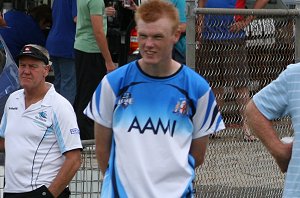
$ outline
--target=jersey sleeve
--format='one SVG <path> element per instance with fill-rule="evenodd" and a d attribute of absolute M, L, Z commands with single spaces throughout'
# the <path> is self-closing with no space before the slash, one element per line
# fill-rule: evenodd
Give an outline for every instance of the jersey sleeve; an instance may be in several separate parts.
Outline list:
<path fill-rule="evenodd" d="M 80 137 L 80 133 L 77 122 L 76 116 L 72 106 L 68 101 L 64 100 L 62 100 L 58 106 L 54 109 L 53 116 L 53 128 L 55 132 L 57 139 L 59 147 L 60 147 L 61 153 L 64 153 L 71 150 L 78 149 L 82 149 L 82 146 Z"/>
<path fill-rule="evenodd" d="M 279 77 L 264 88 L 256 94 L 254 95 L 253 100 L 256 106 L 259 110 L 267 119 L 271 120 L 276 119 L 285 115 L 286 115 L 287 111 L 288 101 L 288 80 L 288 69 L 287 69 L 279 75 Z"/>
<path fill-rule="evenodd" d="M 99 85 L 94 93 L 92 98 L 88 105 L 84 111 L 84 114 L 99 124 L 100 124 L 108 128 L 112 128 L 112 120 L 115 103 L 116 97 L 108 81 L 106 76 L 105 76 Z"/>
<path fill-rule="evenodd" d="M 193 124 L 195 129 L 193 135 L 193 139 L 199 138 L 210 134 L 214 133 L 223 129 L 225 129 L 225 126 L 220 113 L 218 109 L 216 101 L 213 93 L 211 89 L 209 88 L 210 89 L 206 91 L 204 95 L 199 98 L 196 104 L 196 112 L 193 118 Z"/>
<path fill-rule="evenodd" d="M 3 112 L 2 118 L 0 118 L 0 137 L 5 138 L 5 132 L 7 124 L 7 107 L 10 100 L 10 95 L 5 104 L 5 106 Z"/>
<path fill-rule="evenodd" d="M 5 109 L 1 120 L 0 127 L 0 137 L 4 138 L 5 134 L 6 127 L 7 123 L 7 115 Z"/>

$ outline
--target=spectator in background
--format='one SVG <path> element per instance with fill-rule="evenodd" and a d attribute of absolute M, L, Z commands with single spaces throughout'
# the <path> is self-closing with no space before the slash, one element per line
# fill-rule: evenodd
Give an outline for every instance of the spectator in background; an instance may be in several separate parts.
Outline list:
<path fill-rule="evenodd" d="M 51 59 L 55 77 L 54 84 L 56 91 L 69 100 L 70 103 L 73 104 L 75 99 L 76 93 L 76 74 L 74 54 L 74 45 L 75 39 L 76 25 L 77 11 L 76 0 L 54 0 L 52 7 L 52 17 L 53 23 L 47 39 L 46 46 L 50 54 Z"/>
<path fill-rule="evenodd" d="M 233 87 L 237 97 L 236 100 L 241 118 L 242 126 L 244 133 L 244 141 L 254 141 L 258 139 L 251 134 L 244 116 L 244 107 L 249 100 L 249 91 L 248 87 L 250 81 L 248 64 L 247 59 L 247 53 L 244 28 L 249 25 L 254 18 L 254 16 L 247 16 L 247 17 L 228 15 L 206 15 L 202 24 L 198 25 L 199 29 L 199 33 L 202 37 L 200 43 L 203 48 L 200 55 L 200 66 L 199 73 L 204 75 L 210 83 L 216 96 L 217 102 L 221 109 L 224 105 L 224 88 L 229 86 Z M 245 8 L 246 2 L 245 0 L 198 0 L 198 7 L 215 8 Z M 254 7 L 256 9 L 262 8 L 267 4 L 269 0 L 256 0 Z M 232 57 L 231 61 L 227 61 Z M 209 74 L 206 77 L 205 74 Z M 203 20 L 198 20 L 199 22 Z"/>
<path fill-rule="evenodd" d="M 224 124 L 218 110 L 214 96 L 206 80 L 190 68 L 172 59 L 172 50 L 174 45 L 178 40 L 180 36 L 178 11 L 169 3 L 157 0 L 150 0 L 141 5 L 136 11 L 135 18 L 137 26 L 139 47 L 142 58 L 121 67 L 105 76 L 94 93 L 90 103 L 85 110 L 86 115 L 95 120 L 95 131 L 96 155 L 101 172 L 105 174 L 100 197 L 106 198 L 115 197 L 153 197 L 166 198 L 193 197 L 194 190 L 193 181 L 195 174 L 195 168 L 203 164 L 208 140 L 208 135 L 224 128 Z"/>
<path fill-rule="evenodd" d="M 4 16 L 7 26 L 7 28 L 0 28 L 0 33 L 9 49 L 9 50 L 16 62 L 17 62 L 16 57 L 19 53 L 24 45 L 29 44 L 27 43 L 42 45 L 40 46 L 45 46 L 46 39 L 46 35 L 44 30 L 50 27 L 52 23 L 51 12 L 51 8 L 46 5 L 42 5 L 35 7 L 28 11 L 28 13 L 23 13 L 25 12 L 15 10 L 11 10 L 5 13 Z"/>
<path fill-rule="evenodd" d="M 54 197 L 65 198 L 69 197 L 70 193 L 68 186 L 81 164 L 81 156 L 80 152 L 82 148 L 78 127 L 75 114 L 71 104 L 66 99 L 56 92 L 52 84 L 45 82 L 45 78 L 48 74 L 50 68 L 49 55 L 46 49 L 40 46 L 28 44 L 24 46 L 18 57 L 19 61 L 19 81 L 23 89 L 13 92 L 9 97 L 6 103 L 3 117 L 0 126 L 0 150 L 5 152 L 5 177 L 4 198 L 42 198 L 40 197 L 50 198 Z"/>
<path fill-rule="evenodd" d="M 88 0 L 90 1 L 77 0 L 77 21 L 75 41 L 74 47 L 75 51 L 76 79 L 77 85 L 76 96 L 74 104 L 74 108 L 77 116 L 81 137 L 83 139 L 94 139 L 94 122 L 83 114 L 84 110 L 91 98 L 94 91 L 105 74 L 115 69 L 115 67 L 110 54 L 106 38 L 107 24 L 107 18 L 105 14 L 105 5 L 103 0 Z"/>
<path fill-rule="evenodd" d="M 185 12 L 186 6 L 186 1 L 184 0 L 167 0 L 171 3 L 177 8 L 179 15 L 180 24 L 179 28 L 180 28 L 181 35 L 178 41 L 175 45 L 173 49 L 172 55 L 173 59 L 183 64 L 187 63 L 186 62 L 186 16 Z"/>
<path fill-rule="evenodd" d="M 284 188 L 282 197 L 287 198 L 291 198 L 300 197 L 300 171 L 299 173 L 300 164 L 299 160 L 300 156 L 299 148 L 300 118 L 300 63 L 290 65 L 280 74 L 278 78 L 254 95 L 253 99 L 248 104 L 246 110 L 246 114 L 249 126 L 254 132 L 274 158 L 280 169 L 284 173 L 286 172 Z M 294 140 L 286 142 L 281 141 L 273 125 L 274 120 L 284 117 L 285 116 L 291 116 L 292 125 L 294 130 Z"/>

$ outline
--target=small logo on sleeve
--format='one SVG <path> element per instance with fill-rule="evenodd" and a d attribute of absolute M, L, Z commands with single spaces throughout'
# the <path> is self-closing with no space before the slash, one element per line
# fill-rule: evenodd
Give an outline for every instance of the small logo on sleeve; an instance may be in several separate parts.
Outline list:
<path fill-rule="evenodd" d="M 74 129 L 70 129 L 70 133 L 73 134 L 79 134 L 80 132 L 78 128 L 72 128 Z"/>

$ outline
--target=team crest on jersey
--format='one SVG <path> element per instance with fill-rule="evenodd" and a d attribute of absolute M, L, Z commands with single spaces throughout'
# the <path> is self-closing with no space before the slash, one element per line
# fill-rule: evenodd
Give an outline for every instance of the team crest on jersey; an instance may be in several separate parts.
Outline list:
<path fill-rule="evenodd" d="M 46 111 L 42 111 L 38 113 L 38 116 L 35 116 L 35 118 L 41 121 L 46 122 L 47 116 L 47 115 Z"/>
<path fill-rule="evenodd" d="M 179 99 L 179 101 L 177 102 L 173 111 L 174 113 L 183 114 L 181 115 L 186 115 L 188 112 L 189 107 L 186 99 L 185 98 L 183 99 Z"/>
<path fill-rule="evenodd" d="M 118 102 L 118 105 L 120 105 L 124 107 L 126 107 L 131 104 L 133 103 L 133 99 L 131 95 L 131 93 L 127 92 L 125 92 L 121 97 Z"/>

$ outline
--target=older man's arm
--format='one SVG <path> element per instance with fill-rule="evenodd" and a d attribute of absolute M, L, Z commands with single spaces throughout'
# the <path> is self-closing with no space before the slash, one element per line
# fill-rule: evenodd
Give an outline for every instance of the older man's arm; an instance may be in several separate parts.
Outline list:
<path fill-rule="evenodd" d="M 65 159 L 65 160 L 56 177 L 48 188 L 48 189 L 54 197 L 58 197 L 71 181 L 81 165 L 81 150 L 79 149 L 75 149 L 64 153 Z"/>
<path fill-rule="evenodd" d="M 252 99 L 247 105 L 245 113 L 248 125 L 265 146 L 267 149 L 275 159 L 278 165 L 282 172 L 286 172 L 288 167 L 289 162 L 291 157 L 292 149 L 292 143 L 286 144 L 282 143 L 273 127 L 272 121 L 268 120 L 258 109 Z"/>

